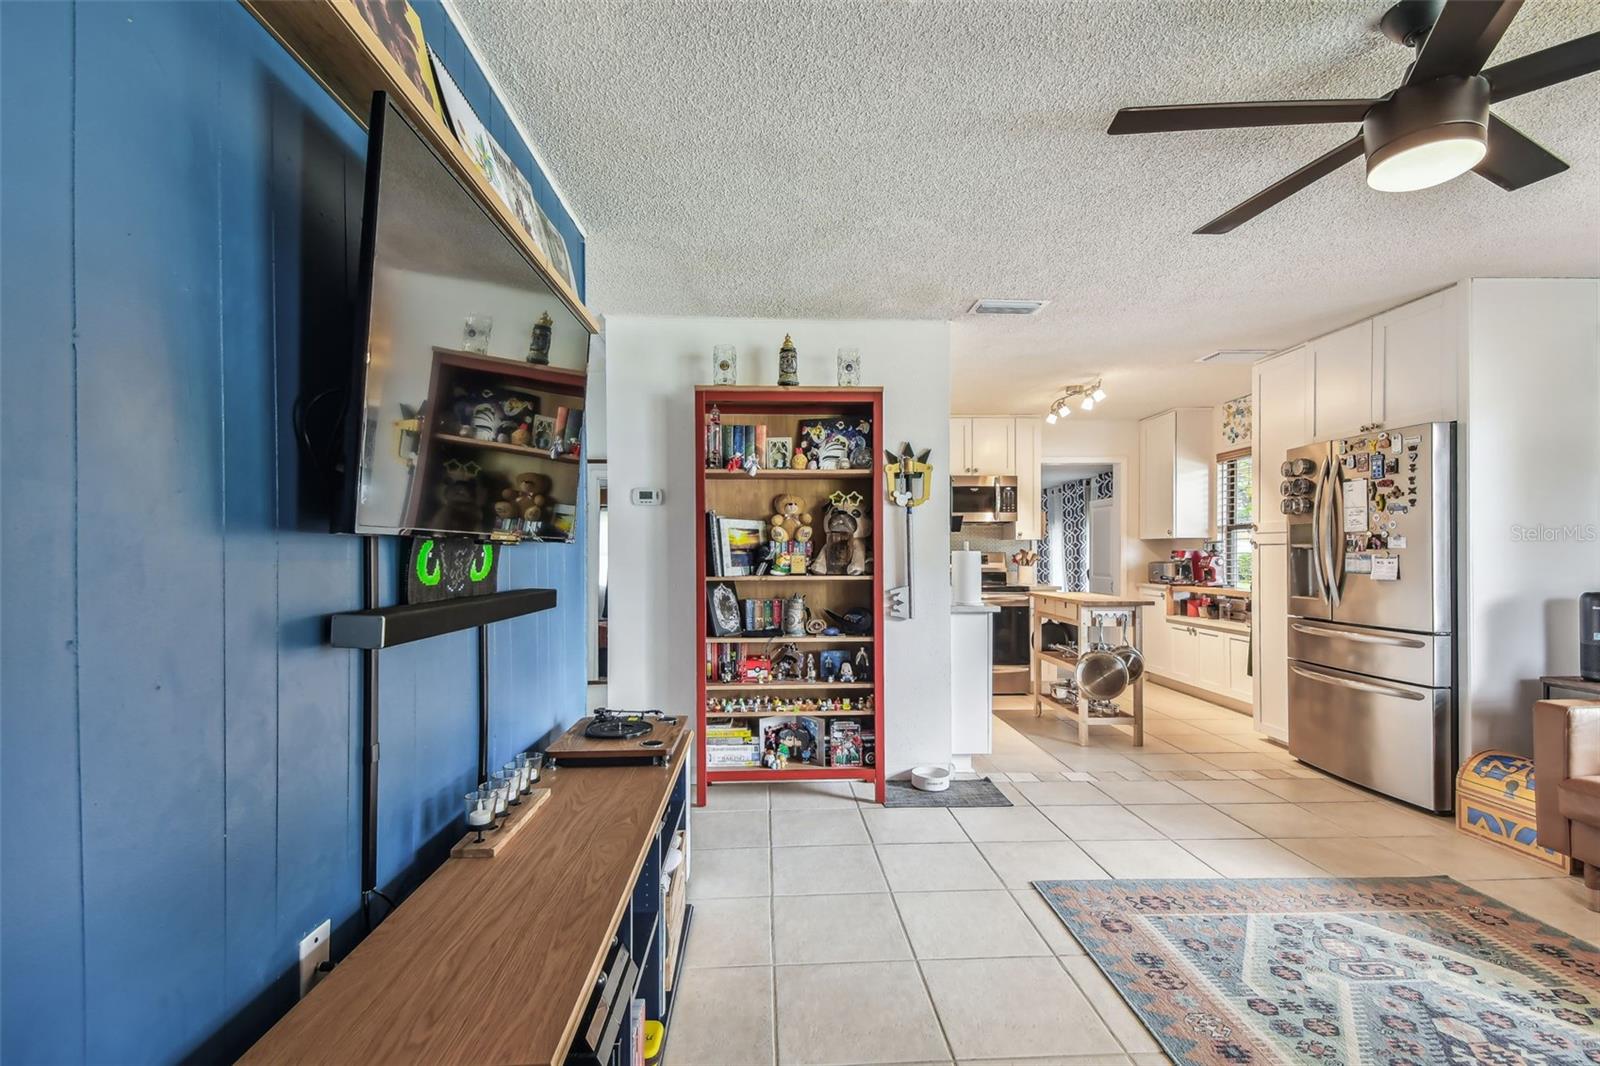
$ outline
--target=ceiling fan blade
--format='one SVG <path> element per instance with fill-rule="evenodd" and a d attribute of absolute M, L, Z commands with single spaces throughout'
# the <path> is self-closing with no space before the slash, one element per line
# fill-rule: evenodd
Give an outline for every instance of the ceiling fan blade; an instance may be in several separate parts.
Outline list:
<path fill-rule="evenodd" d="M 1479 73 L 1520 8 L 1522 0 L 1447 0 L 1437 20 L 1420 47 L 1417 58 L 1406 78 L 1406 85 L 1417 84 L 1443 76 L 1454 75 L 1470 76 Z"/>
<path fill-rule="evenodd" d="M 1600 70 L 1600 32 L 1596 32 L 1517 58 L 1482 71 L 1483 76 L 1490 82 L 1492 103 L 1501 101 Z"/>
<path fill-rule="evenodd" d="M 1473 170 L 1507 191 L 1515 190 L 1567 170 L 1568 164 L 1498 117 L 1491 114 L 1487 137 L 1487 154 Z"/>
<path fill-rule="evenodd" d="M 1375 101 L 1370 99 L 1238 102 L 1190 105 L 1170 105 L 1122 108 L 1117 112 L 1107 132 L 1114 135 L 1306 124 L 1360 122 Z"/>
<path fill-rule="evenodd" d="M 1210 235 L 1226 233 L 1362 155 L 1364 150 L 1362 138 L 1359 134 L 1334 149 L 1282 179 L 1198 229 L 1194 233 Z"/>

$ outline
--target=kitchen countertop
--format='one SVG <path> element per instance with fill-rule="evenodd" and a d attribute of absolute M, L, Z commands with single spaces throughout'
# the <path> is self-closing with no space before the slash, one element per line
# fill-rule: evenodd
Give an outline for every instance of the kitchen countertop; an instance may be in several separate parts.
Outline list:
<path fill-rule="evenodd" d="M 985 603 L 973 604 L 952 602 L 951 609 L 951 614 L 992 614 L 999 613 L 1000 607 L 996 605 Z"/>
<path fill-rule="evenodd" d="M 1031 593 L 1032 597 L 1090 607 L 1127 607 L 1154 606 L 1154 600 L 1125 597 L 1083 592 L 1064 592 L 1053 589 L 1037 589 Z"/>
<path fill-rule="evenodd" d="M 1164 616 L 1170 624 L 1190 626 L 1244 635 L 1250 634 L 1250 625 L 1245 622 L 1234 620 L 1214 619 L 1173 614 Z"/>
<path fill-rule="evenodd" d="M 1237 598 L 1251 598 L 1253 594 L 1251 589 L 1243 589 L 1230 586 L 1212 586 L 1181 584 L 1173 584 L 1168 587 L 1176 590 L 1193 594 Z"/>

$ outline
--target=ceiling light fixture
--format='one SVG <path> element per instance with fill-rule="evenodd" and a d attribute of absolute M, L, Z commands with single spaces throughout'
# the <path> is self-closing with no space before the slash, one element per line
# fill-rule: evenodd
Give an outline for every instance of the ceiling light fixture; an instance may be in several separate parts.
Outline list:
<path fill-rule="evenodd" d="M 1080 410 L 1087 412 L 1106 399 L 1106 394 L 1101 385 L 1101 381 L 1097 379 L 1090 383 L 1065 386 L 1062 391 L 1062 395 L 1052 402 L 1045 417 L 1046 423 L 1054 425 L 1059 418 L 1069 416 L 1072 412 L 1072 403 L 1077 402 Z"/>
<path fill-rule="evenodd" d="M 1453 76 L 1402 88 L 1370 109 L 1362 126 L 1369 187 L 1381 192 L 1408 192 L 1432 187 L 1464 174 L 1483 160 L 1487 150 L 1490 86 L 1483 76 Z"/>

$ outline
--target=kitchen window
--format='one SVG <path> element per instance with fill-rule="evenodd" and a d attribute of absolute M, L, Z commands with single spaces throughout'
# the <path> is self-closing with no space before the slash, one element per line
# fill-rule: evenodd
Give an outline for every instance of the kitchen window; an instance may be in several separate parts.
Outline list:
<path fill-rule="evenodd" d="M 1251 588 L 1253 572 L 1252 460 L 1249 449 L 1219 454 L 1217 464 L 1217 532 L 1221 547 L 1218 559 L 1218 577 L 1223 585 Z"/>

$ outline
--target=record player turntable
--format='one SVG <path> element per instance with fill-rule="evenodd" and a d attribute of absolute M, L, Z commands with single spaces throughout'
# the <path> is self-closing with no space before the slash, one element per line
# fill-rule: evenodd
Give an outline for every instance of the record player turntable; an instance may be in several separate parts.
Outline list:
<path fill-rule="evenodd" d="M 600 707 L 584 729 L 584 736 L 593 739 L 605 739 L 618 740 L 648 735 L 654 727 L 644 714 L 616 712 Z"/>
<path fill-rule="evenodd" d="M 592 716 L 581 719 L 546 749 L 547 758 L 558 764 L 610 764 L 667 763 L 690 731 L 680 718 L 653 710 L 627 712 L 599 707 Z"/>

